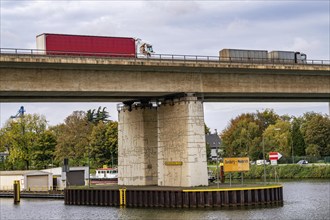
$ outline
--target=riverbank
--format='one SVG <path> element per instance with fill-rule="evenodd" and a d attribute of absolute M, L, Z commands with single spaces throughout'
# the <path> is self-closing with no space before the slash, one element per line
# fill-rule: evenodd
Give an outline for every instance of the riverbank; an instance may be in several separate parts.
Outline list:
<path fill-rule="evenodd" d="M 330 164 L 319 165 L 315 164 L 302 165 L 294 164 L 287 164 L 283 165 L 279 165 L 275 166 L 270 165 L 266 165 L 266 174 L 267 178 L 275 178 L 276 173 L 276 178 L 283 179 L 298 179 L 313 178 L 317 178 L 330 179 Z M 244 172 L 244 179 L 259 179 L 263 178 L 264 172 L 264 165 L 250 165 L 250 169 L 248 172 Z M 241 173 L 235 172 L 231 174 L 233 179 L 237 178 L 241 178 Z M 217 167 L 213 166 L 209 168 L 215 173 L 216 168 Z M 225 173 L 227 179 L 229 177 L 230 173 Z"/>
<path fill-rule="evenodd" d="M 64 191 L 57 191 L 39 192 L 27 192 L 23 191 L 20 193 L 20 197 L 23 198 L 38 198 L 55 199 L 64 199 Z M 0 191 L 0 197 L 7 198 L 13 198 L 13 191 Z"/>

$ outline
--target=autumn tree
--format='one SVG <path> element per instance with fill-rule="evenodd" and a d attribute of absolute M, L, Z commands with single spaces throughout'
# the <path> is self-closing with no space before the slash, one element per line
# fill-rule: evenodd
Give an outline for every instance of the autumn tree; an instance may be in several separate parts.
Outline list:
<path fill-rule="evenodd" d="M 206 142 L 206 151 L 207 161 L 210 162 L 211 160 L 211 148 L 210 144 Z M 204 123 L 204 129 L 205 135 L 208 134 L 212 133 L 211 132 L 209 127 Z"/>
<path fill-rule="evenodd" d="M 291 117 L 287 115 L 279 116 L 272 110 L 267 109 L 262 112 L 242 114 L 231 120 L 229 126 L 221 133 L 222 145 L 225 152 L 225 156 L 249 156 L 251 160 L 262 159 L 263 155 L 262 148 L 264 143 L 266 155 L 273 150 L 279 152 L 286 158 L 291 158 L 291 156 L 313 156 L 317 157 L 330 155 L 330 120 L 328 116 L 315 113 L 306 113 L 301 117 Z"/>
<path fill-rule="evenodd" d="M 61 161 L 65 158 L 70 159 L 70 165 L 84 165 L 88 163 L 89 141 L 89 137 L 91 133 L 92 129 L 92 125 L 89 124 L 86 117 L 86 112 L 82 111 L 75 111 L 65 119 L 64 124 L 59 125 L 54 128 L 57 140 L 57 143 L 55 152 L 57 161 Z"/>
<path fill-rule="evenodd" d="M 257 113 L 255 115 L 257 122 L 257 123 L 262 131 L 263 131 L 270 125 L 274 125 L 279 118 L 280 120 L 280 116 L 279 115 L 275 113 L 273 109 L 267 109 L 263 111 L 257 111 Z"/>
<path fill-rule="evenodd" d="M 117 138 L 118 134 L 118 123 L 107 119 L 110 117 L 107 111 L 103 108 L 99 107 L 98 110 L 88 110 L 87 112 L 81 111 L 76 111 L 65 119 L 65 123 L 57 126 L 53 128 L 57 138 L 56 155 L 57 161 L 61 161 L 65 158 L 70 158 L 70 165 L 85 165 L 89 164 L 93 167 L 98 167 L 104 165 L 117 164 L 118 146 L 118 142 Z"/>
<path fill-rule="evenodd" d="M 39 136 L 46 130 L 46 119 L 43 115 L 33 114 L 27 114 L 21 117 L 8 120 L 5 125 L 1 130 L 0 134 L 1 138 L 0 144 L 2 149 L 6 149 L 9 153 L 9 155 L 6 161 L 7 165 L 12 169 L 29 169 L 33 158 L 34 152 L 34 148 Z"/>
<path fill-rule="evenodd" d="M 305 113 L 303 117 L 304 122 L 302 124 L 301 129 L 307 146 L 306 149 L 306 153 L 307 155 L 316 156 L 326 156 L 330 155 L 330 120 L 328 116 L 327 116 L 311 112 L 313 113 Z"/>
<path fill-rule="evenodd" d="M 266 135 L 266 140 L 269 141 L 271 140 L 271 132 L 266 130 L 271 126 L 273 126 L 277 123 L 283 123 L 289 124 L 289 116 L 283 116 L 282 118 L 278 115 L 272 110 L 268 109 L 261 111 L 257 111 L 257 113 L 248 113 L 242 114 L 235 118 L 231 120 L 229 126 L 221 133 L 222 145 L 225 152 L 225 156 L 236 156 L 240 157 L 247 156 L 252 160 L 263 159 L 263 147 L 262 138 L 263 134 Z M 284 137 L 281 137 L 281 144 L 286 147 L 289 143 L 288 142 L 284 145 L 282 143 L 284 143 Z M 271 147 L 268 148 L 267 151 L 271 149 Z M 281 124 L 278 126 L 282 126 Z M 288 135 L 289 133 L 285 134 Z M 271 143 L 268 144 L 272 145 Z"/>
<path fill-rule="evenodd" d="M 32 150 L 33 150 L 32 161 L 35 169 L 45 169 L 51 164 L 52 166 L 57 165 L 59 164 L 57 163 L 54 164 L 55 160 L 54 161 L 56 143 L 56 139 L 54 133 L 50 130 L 46 130 L 46 131 L 42 133 L 38 136 L 35 144 Z"/>
<path fill-rule="evenodd" d="M 103 165 L 113 165 L 117 164 L 118 152 L 118 123 L 113 121 L 106 121 L 108 122 L 99 121 L 93 128 L 91 135 L 90 150 L 90 156 L 93 162 L 92 165 L 96 167 L 99 167 Z"/>
<path fill-rule="evenodd" d="M 293 117 L 292 120 L 291 124 L 292 146 L 294 150 L 294 155 L 299 156 L 305 156 L 306 154 L 306 150 L 305 152 L 306 146 L 303 134 L 301 129 L 303 121 L 302 117 Z"/>
<path fill-rule="evenodd" d="M 261 150 L 259 144 L 261 135 L 259 126 L 256 120 L 254 114 L 243 114 L 231 120 L 229 125 L 221 134 L 222 146 L 224 150 L 224 156 L 250 156 L 254 158 L 258 158 L 260 154 Z"/>
<path fill-rule="evenodd" d="M 282 119 L 278 119 L 274 125 L 269 125 L 263 133 L 264 139 L 265 150 L 266 154 L 270 152 L 279 152 L 285 157 L 290 157 L 292 154 L 292 147 L 291 130 L 291 126 L 289 121 L 283 121 Z"/>

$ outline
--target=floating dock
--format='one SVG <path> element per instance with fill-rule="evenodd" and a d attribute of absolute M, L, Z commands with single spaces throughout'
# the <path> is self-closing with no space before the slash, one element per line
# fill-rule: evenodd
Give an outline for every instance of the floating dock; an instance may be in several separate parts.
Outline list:
<path fill-rule="evenodd" d="M 109 189 L 103 188 L 65 189 L 64 194 L 65 205 L 83 205 L 106 206 L 144 207 L 157 207 L 180 208 L 214 207 L 230 207 L 268 205 L 283 205 L 283 187 L 280 185 L 272 185 L 270 186 L 238 187 L 229 188 L 197 189 L 176 189 L 157 187 L 152 188 L 140 187 Z"/>

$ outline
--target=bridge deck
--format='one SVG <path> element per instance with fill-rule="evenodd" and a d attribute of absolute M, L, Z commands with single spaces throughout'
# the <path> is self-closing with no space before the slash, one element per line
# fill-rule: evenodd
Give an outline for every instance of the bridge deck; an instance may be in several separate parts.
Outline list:
<path fill-rule="evenodd" d="M 186 93 L 194 93 L 205 102 L 238 101 L 317 101 L 330 101 L 330 65 L 257 63 L 229 63 L 211 60 L 178 60 L 130 58 L 74 57 L 19 54 L 0 54 L 0 101 L 10 102 L 15 101 L 74 101 L 99 101 L 120 102 L 130 100 L 161 100 L 167 97 L 176 97 Z"/>

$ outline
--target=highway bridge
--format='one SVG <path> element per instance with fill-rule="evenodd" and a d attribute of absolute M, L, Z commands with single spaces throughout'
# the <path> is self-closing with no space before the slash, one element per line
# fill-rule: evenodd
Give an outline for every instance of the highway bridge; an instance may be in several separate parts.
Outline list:
<path fill-rule="evenodd" d="M 242 101 L 310 101 L 328 101 L 330 94 L 329 90 L 330 80 L 330 61 L 310 61 L 314 64 L 239 63 L 220 62 L 218 57 L 169 56 L 159 55 L 159 57 L 147 59 L 139 58 L 132 59 L 116 58 L 71 56 L 49 56 L 34 54 L 15 54 L 1 53 L 0 62 L 1 71 L 0 88 L 0 101 L 8 102 L 17 101 L 33 102 L 44 101 L 105 101 L 118 102 L 134 100 L 161 100 L 165 97 L 173 97 L 180 96 L 184 93 L 195 93 L 197 97 L 205 102 Z"/>
<path fill-rule="evenodd" d="M 118 58 L 75 56 L 48 56 L 35 54 L 1 53 L 0 62 L 0 102 L 36 102 L 67 101 L 71 102 L 86 101 L 93 101 L 122 102 L 122 107 L 119 111 L 118 156 L 119 185 L 199 186 L 208 184 L 205 142 L 203 102 L 252 101 L 283 101 L 330 102 L 330 66 L 328 61 L 302 64 L 277 64 L 269 62 L 258 63 L 234 62 L 220 62 L 218 57 L 163 56 L 146 58 L 132 58 L 128 59 Z"/>

